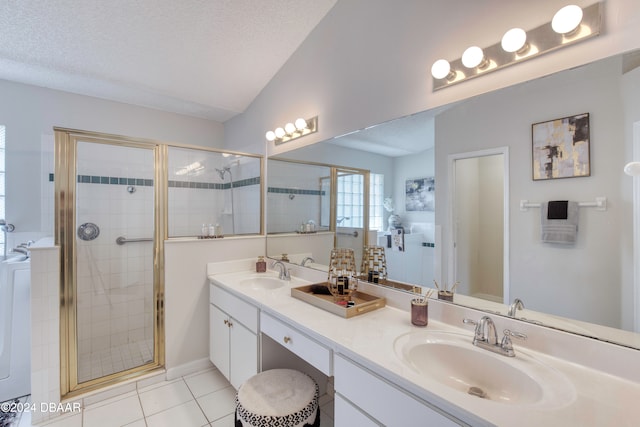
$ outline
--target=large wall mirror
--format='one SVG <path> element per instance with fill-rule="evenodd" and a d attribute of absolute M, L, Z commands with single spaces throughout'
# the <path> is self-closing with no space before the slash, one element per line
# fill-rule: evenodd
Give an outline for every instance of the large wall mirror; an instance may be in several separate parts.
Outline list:
<path fill-rule="evenodd" d="M 523 300 L 525 308 L 514 313 L 517 318 L 640 349 L 640 337 L 636 312 L 640 313 L 634 279 L 633 226 L 633 178 L 624 175 L 623 166 L 633 158 L 634 140 L 640 141 L 640 135 L 633 135 L 634 123 L 640 120 L 640 56 L 635 52 L 610 58 L 476 97 L 432 111 L 423 112 L 278 155 L 282 159 L 338 165 L 371 171 L 370 183 L 378 179 L 380 201 L 372 199 L 369 209 L 370 237 L 386 247 L 390 278 L 431 287 L 434 279 L 448 285 L 460 279 L 454 302 L 507 315 L 510 303 L 516 298 Z M 532 180 L 532 124 L 576 115 L 589 112 L 591 175 L 586 177 L 540 180 Z M 575 244 L 566 245 L 541 242 L 541 208 L 520 209 L 521 199 L 533 204 L 556 200 L 592 202 L 598 197 L 606 197 L 607 209 L 579 208 L 579 227 Z M 469 154 L 500 148 L 508 152 L 506 166 L 497 158 L 494 166 L 474 164 L 468 167 L 487 184 L 492 182 L 503 187 L 502 201 L 488 208 L 491 196 L 484 192 L 461 196 L 452 177 L 452 158 L 475 157 Z M 472 221 L 463 226 L 479 230 L 473 237 L 476 247 L 457 254 L 453 265 L 452 249 L 457 243 L 462 217 Z M 476 280 L 478 247 L 483 252 L 503 252 L 494 258 L 504 262 Z M 404 251 L 398 251 L 386 245 L 390 216 L 393 222 L 399 220 L 404 230 Z M 436 187 L 434 193 L 415 195 L 432 184 Z M 502 215 L 503 233 L 497 231 L 495 222 Z M 268 254 L 276 236 L 267 236 Z M 501 178 L 492 175 L 496 168 L 506 172 Z M 269 164 L 267 180 L 271 186 L 271 168 Z M 416 203 L 426 199 L 436 203 Z M 321 180 L 314 185 L 319 192 Z"/>
<path fill-rule="evenodd" d="M 335 247 L 353 248 L 357 258 L 361 259 L 363 246 L 367 243 L 369 192 L 369 171 L 350 167 L 282 158 L 268 158 L 267 217 L 267 257 L 278 260 L 284 260 L 311 268 L 328 271 L 331 250 Z"/>

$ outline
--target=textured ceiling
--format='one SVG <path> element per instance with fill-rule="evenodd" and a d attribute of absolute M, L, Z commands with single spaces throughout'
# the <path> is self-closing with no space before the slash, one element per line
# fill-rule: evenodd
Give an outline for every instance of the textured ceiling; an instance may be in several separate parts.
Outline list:
<path fill-rule="evenodd" d="M 338 0 L 28 0 L 0 0 L 0 78 L 195 116 L 224 121 L 244 111 L 319 22 Z"/>
<path fill-rule="evenodd" d="M 439 114 L 457 104 L 454 103 L 449 105 L 429 110 L 386 122 L 334 138 L 328 142 L 337 145 L 391 157 L 400 157 L 418 153 L 435 146 L 435 117 Z"/>

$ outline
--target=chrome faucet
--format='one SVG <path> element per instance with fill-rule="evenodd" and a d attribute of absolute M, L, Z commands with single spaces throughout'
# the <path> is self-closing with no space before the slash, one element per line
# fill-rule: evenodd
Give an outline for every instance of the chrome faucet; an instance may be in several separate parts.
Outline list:
<path fill-rule="evenodd" d="M 287 281 L 291 280 L 290 272 L 288 268 L 284 265 L 282 261 L 274 261 L 271 266 L 274 267 L 278 267 L 279 269 L 279 279 L 282 280 L 287 280 Z"/>
<path fill-rule="evenodd" d="M 525 307 L 523 301 L 518 298 L 515 298 L 513 302 L 510 306 L 507 315 L 509 317 L 515 318 L 516 317 L 516 313 L 518 309 L 523 310 Z"/>
<path fill-rule="evenodd" d="M 314 263 L 316 261 L 311 257 L 306 257 L 302 260 L 301 265 L 301 266 L 305 266 L 306 262 Z"/>
<path fill-rule="evenodd" d="M 525 340 L 528 337 L 524 334 L 506 329 L 504 331 L 504 335 L 500 343 L 498 343 L 497 331 L 493 320 L 487 316 L 483 316 L 478 322 L 467 318 L 463 319 L 463 323 L 475 325 L 475 333 L 473 341 L 473 345 L 505 356 L 512 357 L 516 356 L 512 344 L 511 337 Z"/>

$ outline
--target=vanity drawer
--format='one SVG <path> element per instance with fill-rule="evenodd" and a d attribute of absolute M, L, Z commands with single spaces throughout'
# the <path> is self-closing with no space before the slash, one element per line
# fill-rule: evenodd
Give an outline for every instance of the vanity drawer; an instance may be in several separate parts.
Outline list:
<path fill-rule="evenodd" d="M 210 302 L 242 324 L 251 331 L 256 334 L 258 333 L 258 323 L 259 309 L 251 304 L 233 295 L 216 285 L 212 284 L 210 286 Z"/>
<path fill-rule="evenodd" d="M 310 364 L 328 376 L 332 376 L 332 353 L 330 349 L 321 344 L 289 325 L 265 313 L 261 313 L 260 317 L 261 323 L 261 332 L 303 359 Z"/>
<path fill-rule="evenodd" d="M 415 425 L 456 426 L 462 425 L 438 410 L 417 399 L 365 368 L 339 355 L 335 355 L 335 391 L 350 401 L 365 413 L 374 418 L 383 425 L 394 425 L 411 426 Z M 336 418 L 336 426 L 350 424 Z"/>

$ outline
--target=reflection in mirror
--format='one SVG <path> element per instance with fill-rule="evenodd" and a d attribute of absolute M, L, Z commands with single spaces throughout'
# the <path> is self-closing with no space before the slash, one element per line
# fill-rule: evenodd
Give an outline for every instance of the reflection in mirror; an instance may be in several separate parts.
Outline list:
<path fill-rule="evenodd" d="M 446 283 L 452 282 L 448 224 L 450 201 L 447 160 L 450 155 L 502 147 L 509 148 L 509 204 L 505 220 L 509 223 L 508 256 L 511 264 L 503 280 L 509 284 L 503 296 L 524 301 L 524 309 L 514 311 L 514 317 L 640 349 L 640 334 L 627 332 L 640 329 L 633 312 L 638 309 L 634 296 L 639 294 L 633 273 L 638 254 L 633 255 L 632 212 L 632 179 L 623 174 L 622 169 L 631 158 L 634 140 L 640 141 L 640 74 L 638 54 L 632 52 L 469 99 L 441 110 L 424 112 L 280 155 L 301 160 L 339 159 L 342 165 L 366 169 L 384 176 L 384 196 L 393 198 L 394 213 L 400 216 L 405 232 L 406 253 L 386 252 L 390 277 L 416 270 L 407 281 L 430 286 L 434 278 Z M 592 176 L 533 182 L 531 172 L 531 124 L 586 112 L 592 118 L 591 149 Z M 574 246 L 546 245 L 540 241 L 540 210 L 519 211 L 519 201 L 523 198 L 535 203 L 553 200 L 592 201 L 596 197 L 607 197 L 607 210 L 603 212 L 587 209 L 581 210 L 578 240 Z M 435 176 L 436 213 L 406 211 L 405 180 Z M 455 295 L 454 303 L 507 314 L 508 305 L 459 294 Z M 414 231 L 419 231 L 418 246 L 431 249 L 413 258 L 409 256 L 410 239 Z M 379 238 L 387 231 L 389 212 L 383 210 L 384 226 L 378 228 Z M 391 265 L 392 254 L 402 257 L 397 266 Z M 430 264 L 429 259 L 436 259 L 427 269 L 420 268 Z"/>
<path fill-rule="evenodd" d="M 363 253 L 363 247 L 366 243 L 367 239 L 366 233 L 368 229 L 369 220 L 368 216 L 369 184 L 369 172 L 343 169 L 336 169 L 336 204 L 335 227 L 336 232 L 335 247 L 353 249 L 356 261 L 356 265 L 360 265 Z"/>
<path fill-rule="evenodd" d="M 508 260 L 504 256 L 505 237 L 509 231 L 505 229 L 504 212 L 508 205 L 508 195 L 505 190 L 508 186 L 508 161 L 507 154 L 501 149 L 455 155 L 450 163 L 452 182 L 452 196 L 453 200 L 450 223 L 452 228 L 451 263 L 453 282 L 457 283 L 456 292 L 498 303 L 507 302 L 503 298 L 508 291 L 508 282 L 504 280 L 504 271 L 508 271 Z"/>
<path fill-rule="evenodd" d="M 312 165 L 269 158 L 268 162 L 267 217 L 267 257 L 274 259 L 286 259 L 290 262 L 316 268 L 324 270 L 328 268 L 330 252 L 334 245 L 334 233 L 330 226 L 331 167 L 324 165 Z"/>
<path fill-rule="evenodd" d="M 407 210 L 405 203 L 405 188 L 408 182 L 425 182 L 416 178 L 433 177 L 433 148 L 420 150 L 396 149 L 390 150 L 384 140 L 409 132 L 415 141 L 433 141 L 433 126 L 431 122 L 417 119 L 412 121 L 412 126 L 395 127 L 392 131 L 381 129 L 376 137 L 379 143 L 365 143 L 365 133 L 373 134 L 374 129 L 356 134 L 347 144 L 346 137 L 337 139 L 335 144 L 317 144 L 285 153 L 288 157 L 303 165 L 298 171 L 299 176 L 291 176 L 287 178 L 289 182 L 301 182 L 306 175 L 315 176 L 313 161 L 322 160 L 348 162 L 350 167 L 341 166 L 336 168 L 345 172 L 339 174 L 335 226 L 337 247 L 349 247 L 357 251 L 357 263 L 361 265 L 365 235 L 369 246 L 379 246 L 385 250 L 389 282 L 403 282 L 415 285 L 431 284 L 434 278 L 434 244 L 435 234 L 433 205 L 428 206 L 432 210 Z M 270 256 L 288 251 L 282 246 L 283 238 L 271 233 L 273 229 L 268 224 L 267 249 Z M 396 214 L 396 221 L 391 221 L 391 226 L 404 229 L 402 251 L 391 242 L 389 217 Z M 271 173 L 284 159 L 268 158 L 268 183 L 272 182 Z M 270 194 L 268 206 L 267 223 L 278 222 L 277 214 L 271 208 L 272 202 Z M 363 232 L 363 226 L 356 222 L 356 215 L 368 219 L 370 233 Z M 311 252 L 302 247 L 299 239 L 289 252 Z M 356 148 L 363 146 L 374 146 L 377 152 L 365 151 Z M 357 184 L 349 182 L 354 188 L 346 191 L 347 182 L 358 177 Z M 369 178 L 364 175 L 365 169 L 370 169 Z M 368 182 L 369 190 L 363 189 Z M 365 196 L 369 197 L 369 202 L 364 201 Z M 362 211 L 368 207 L 368 214 Z M 398 197 L 392 197 L 397 191 Z M 382 138 L 380 132 L 386 134 Z"/>
<path fill-rule="evenodd" d="M 258 234 L 261 230 L 261 193 L 260 188 L 261 158 L 257 156 L 234 154 L 206 150 L 177 147 L 168 147 L 168 219 L 169 237 L 205 237 L 227 235 Z"/>

